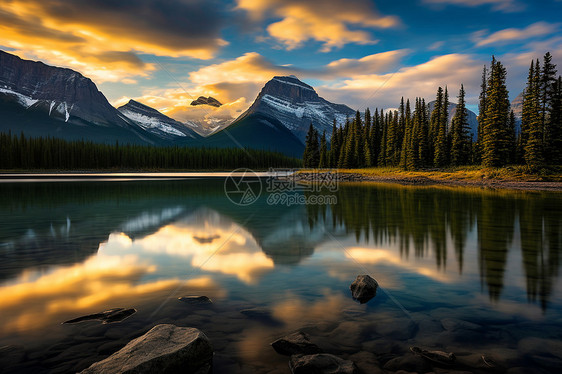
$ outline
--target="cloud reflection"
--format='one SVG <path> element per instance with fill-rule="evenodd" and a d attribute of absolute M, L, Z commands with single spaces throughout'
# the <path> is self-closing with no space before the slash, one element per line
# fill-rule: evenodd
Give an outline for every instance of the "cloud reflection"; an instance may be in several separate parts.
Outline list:
<path fill-rule="evenodd" d="M 42 327 L 59 323 L 73 316 L 95 312 L 115 306 L 137 306 L 139 299 L 146 299 L 147 295 L 161 293 L 166 295 L 169 291 L 182 285 L 191 288 L 199 289 L 218 288 L 210 278 L 205 277 L 184 281 L 174 278 L 141 283 L 141 278 L 158 270 L 155 265 L 142 262 L 137 255 L 126 254 L 121 256 L 102 254 L 87 258 L 83 263 L 65 267 L 58 267 L 46 273 L 40 270 L 26 271 L 16 280 L 0 287 L 2 298 L 0 305 L 0 334 L 29 331 Z"/>
<path fill-rule="evenodd" d="M 252 235 L 237 224 L 220 218 L 217 213 L 205 210 L 185 221 L 181 221 L 161 227 L 154 233 L 138 239 L 132 239 L 123 233 L 114 233 L 110 235 L 108 241 L 100 246 L 100 253 L 118 254 L 130 251 L 141 254 L 145 257 L 164 255 L 178 257 L 177 261 L 184 261 L 191 266 L 205 271 L 235 276 L 244 283 L 255 284 L 263 274 L 274 269 L 274 262 L 265 255 Z"/>

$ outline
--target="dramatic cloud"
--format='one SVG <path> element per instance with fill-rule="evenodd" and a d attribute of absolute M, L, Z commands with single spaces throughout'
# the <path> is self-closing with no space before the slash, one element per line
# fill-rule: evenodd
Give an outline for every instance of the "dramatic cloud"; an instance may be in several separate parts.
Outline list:
<path fill-rule="evenodd" d="M 118 2 L 78 0 L 70 2 L 61 0 L 7 0 L 0 3 L 0 45 L 14 49 L 21 57 L 36 58 L 57 65 L 64 65 L 77 69 L 101 82 L 106 81 L 115 81 L 127 76 L 144 75 L 155 67 L 142 61 L 137 55 L 143 53 L 161 56 L 180 57 L 184 56 L 202 59 L 212 58 L 219 48 L 227 44 L 220 36 L 220 30 L 223 24 L 223 16 L 217 9 L 222 8 L 214 1 L 194 0 L 190 1 L 172 0 L 163 3 L 155 0 L 127 0 Z"/>
<path fill-rule="evenodd" d="M 199 120 L 203 119 L 209 123 L 212 118 L 227 121 L 237 117 L 250 106 L 264 84 L 274 76 L 294 74 L 301 79 L 313 79 L 328 81 L 346 78 L 350 78 L 363 74 L 383 73 L 394 68 L 399 64 L 401 58 L 407 54 L 408 50 L 394 50 L 366 56 L 359 59 L 339 59 L 317 69 L 305 69 L 289 66 L 283 66 L 275 64 L 256 52 L 247 53 L 235 59 L 216 64 L 209 65 L 189 74 L 190 85 L 183 88 L 163 89 L 146 89 L 142 96 L 134 99 L 147 105 L 154 107 L 171 117 L 180 121 Z M 191 101 L 200 96 L 212 96 L 225 105 L 218 108 L 206 106 L 190 106 Z M 125 96 L 112 104 L 117 106 L 125 104 L 130 98 Z"/>
<path fill-rule="evenodd" d="M 430 4 L 449 5 L 453 5 L 473 7 L 484 5 L 491 5 L 494 10 L 505 12 L 514 12 L 523 10 L 525 7 L 516 0 L 424 0 L 425 2 Z"/>
<path fill-rule="evenodd" d="M 252 19 L 259 20 L 264 20 L 270 17 L 282 19 L 268 25 L 267 31 L 270 36 L 285 45 L 288 50 L 301 47 L 303 43 L 309 40 L 319 41 L 323 43 L 322 51 L 326 52 L 332 49 L 341 47 L 348 43 L 367 44 L 373 44 L 377 42 L 368 31 L 356 29 L 358 27 L 371 28 L 387 28 L 394 27 L 400 24 L 399 18 L 392 16 L 382 16 L 375 10 L 371 1 L 363 0 L 333 0 L 329 1 L 309 0 L 238 0 L 238 8 L 247 11 Z"/>
<path fill-rule="evenodd" d="M 537 22 L 523 29 L 511 28 L 506 29 L 495 32 L 486 37 L 481 37 L 482 33 L 480 32 L 475 35 L 478 47 L 494 44 L 504 44 L 516 42 L 520 42 L 522 40 L 526 40 L 531 38 L 550 35 L 556 33 L 559 28 L 559 24 L 551 24 L 544 22 Z"/>
<path fill-rule="evenodd" d="M 363 109 L 368 107 L 388 108 L 397 106 L 401 97 L 409 98 L 422 97 L 429 101 L 433 100 L 438 86 L 448 86 L 452 102 L 454 101 L 460 85 L 463 82 L 468 93 L 468 101 L 477 94 L 482 64 L 469 55 L 459 54 L 450 54 L 436 57 L 419 65 L 403 67 L 394 72 L 382 74 L 372 74 L 358 75 L 341 83 L 319 87 L 318 92 L 333 100 L 348 103 L 354 103 L 353 108 Z"/>

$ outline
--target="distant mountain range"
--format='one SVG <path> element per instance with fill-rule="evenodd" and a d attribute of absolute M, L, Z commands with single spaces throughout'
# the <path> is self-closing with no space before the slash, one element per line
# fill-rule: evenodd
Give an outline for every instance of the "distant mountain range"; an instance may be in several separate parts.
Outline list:
<path fill-rule="evenodd" d="M 182 123 L 167 116 L 155 109 L 134 100 L 118 108 L 113 107 L 90 79 L 71 69 L 49 66 L 41 62 L 25 60 L 0 50 L 0 131 L 18 133 L 22 132 L 28 136 L 51 136 L 69 140 L 82 139 L 106 143 L 118 142 L 137 144 L 223 147 L 242 147 L 278 151 L 288 155 L 300 157 L 304 149 L 305 138 L 311 123 L 320 133 L 325 132 L 330 138 L 334 119 L 340 125 L 355 115 L 355 110 L 343 104 L 334 104 L 320 97 L 312 87 L 293 76 L 276 76 L 266 83 L 251 106 L 234 121 L 217 120 L 212 123 L 200 121 Z M 190 103 L 194 106 L 205 105 L 220 107 L 221 103 L 213 97 L 201 96 Z M 469 110 L 468 119 L 474 139 L 478 125 L 476 114 Z M 519 123 L 520 118 L 522 95 L 520 95 L 511 103 Z M 453 118 L 457 106 L 452 102 L 449 106 L 449 121 Z M 429 102 L 429 110 L 433 109 L 434 102 Z"/>
<path fill-rule="evenodd" d="M 134 100 L 130 100 L 127 104 L 118 108 L 118 111 L 143 129 L 163 139 L 168 139 L 172 141 L 180 137 L 188 137 L 194 139 L 200 139 L 202 135 L 200 135 L 192 129 L 187 127 L 186 125 L 175 120 L 150 107 L 138 102 Z"/>
<path fill-rule="evenodd" d="M 341 123 L 355 111 L 344 105 L 333 104 L 318 96 L 312 87 L 293 77 L 275 77 L 266 84 L 250 108 L 238 118 L 230 123 L 224 121 L 203 125 L 193 122 L 182 123 L 167 116 L 153 108 L 133 100 L 118 108 L 113 107 L 90 79 L 73 70 L 50 66 L 40 62 L 25 60 L 0 50 L 0 131 L 18 133 L 22 132 L 29 137 L 50 136 L 71 140 L 82 139 L 111 144 L 116 142 L 137 144 L 224 147 L 243 147 L 276 151 L 298 157 L 302 155 L 307 130 L 311 122 L 321 132 L 325 130 L 329 136 L 334 118 Z M 205 105 L 220 107 L 221 103 L 214 98 L 202 96 L 191 102 L 192 106 Z"/>

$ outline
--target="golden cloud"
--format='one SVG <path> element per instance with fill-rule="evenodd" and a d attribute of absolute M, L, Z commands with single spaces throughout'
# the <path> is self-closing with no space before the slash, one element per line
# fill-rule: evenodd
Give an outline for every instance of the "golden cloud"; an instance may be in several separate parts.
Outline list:
<path fill-rule="evenodd" d="M 298 0 L 238 0 L 238 8 L 247 11 L 252 19 L 260 20 L 271 16 L 282 19 L 269 25 L 266 30 L 270 36 L 285 45 L 288 50 L 300 47 L 305 41 L 314 40 L 324 43 L 321 51 L 327 52 L 332 49 L 341 47 L 348 43 L 367 44 L 373 44 L 377 42 L 370 33 L 364 30 L 351 29 L 350 26 L 369 28 L 389 28 L 397 26 L 401 23 L 396 16 L 382 16 L 374 8 L 372 2 L 365 0 L 336 0 L 328 1 L 310 0 L 306 1 Z"/>
<path fill-rule="evenodd" d="M 477 42 L 476 46 L 480 47 L 492 44 L 503 44 L 511 42 L 520 42 L 520 41 L 540 36 L 553 35 L 559 28 L 559 24 L 550 24 L 546 22 L 536 22 L 522 29 L 510 28 L 495 32 L 486 37 L 482 38 L 480 33 L 475 34 L 475 38 Z"/>
<path fill-rule="evenodd" d="M 228 121 L 236 118 L 249 107 L 265 83 L 270 80 L 273 76 L 294 74 L 303 79 L 310 78 L 325 80 L 340 79 L 346 77 L 353 77 L 366 73 L 370 74 L 384 71 L 393 68 L 408 51 L 404 49 L 384 52 L 370 55 L 357 59 L 341 59 L 333 61 L 322 68 L 313 70 L 301 69 L 289 66 L 276 65 L 256 52 L 250 52 L 231 60 L 203 67 L 189 74 L 189 79 L 192 84 L 185 89 L 158 89 L 146 90 L 143 95 L 134 99 L 159 110 L 171 117 L 182 122 L 202 119 L 210 124 L 214 121 L 219 120 Z M 199 96 L 212 96 L 225 105 L 218 108 L 207 106 L 190 106 L 191 101 Z M 117 106 L 125 104 L 129 101 L 130 97 L 124 97 L 112 103 Z"/>
<path fill-rule="evenodd" d="M 401 96 L 412 100 L 416 97 L 423 97 L 428 101 L 434 100 L 435 94 L 438 86 L 448 86 L 451 99 L 453 103 L 457 88 L 463 83 L 468 93 L 467 102 L 477 95 L 483 62 L 475 61 L 471 55 L 461 54 L 449 54 L 435 57 L 424 63 L 418 65 L 402 67 L 394 72 L 382 74 L 373 74 L 357 75 L 340 83 L 318 87 L 319 93 L 338 100 L 355 102 L 355 107 L 362 109 L 366 107 L 390 108 L 398 106 Z"/>
<path fill-rule="evenodd" d="M 26 58 L 37 58 L 56 65 L 64 65 L 78 70 L 99 82 L 115 81 L 132 76 L 143 76 L 155 68 L 152 64 L 144 62 L 138 57 L 138 53 L 177 57 L 185 56 L 201 59 L 211 59 L 218 49 L 228 43 L 220 38 L 222 15 L 215 10 L 213 1 L 185 1 L 175 0 L 164 3 L 152 0 L 109 2 L 104 3 L 79 0 L 70 2 L 59 0 L 8 0 L 0 3 L 0 44 L 14 49 L 14 53 Z"/>

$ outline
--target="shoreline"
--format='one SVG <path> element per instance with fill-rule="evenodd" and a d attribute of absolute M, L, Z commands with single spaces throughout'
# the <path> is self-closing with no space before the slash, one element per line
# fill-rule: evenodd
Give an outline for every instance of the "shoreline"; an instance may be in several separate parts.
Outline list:
<path fill-rule="evenodd" d="M 338 183 L 383 183 L 398 184 L 408 186 L 437 186 L 468 187 L 498 189 L 504 189 L 528 191 L 539 191 L 562 192 L 562 182 L 556 181 L 516 180 L 511 180 L 492 178 L 470 179 L 454 178 L 456 177 L 441 178 L 431 175 L 427 176 L 423 175 L 403 175 L 399 173 L 390 172 L 379 175 L 370 174 L 366 172 L 362 172 L 342 170 L 336 170 Z M 297 182 L 310 183 L 321 182 L 325 180 L 323 175 L 328 173 L 333 175 L 334 171 L 317 172 L 301 171 L 293 175 Z M 423 172 L 418 172 L 415 174 L 423 174 Z"/>

